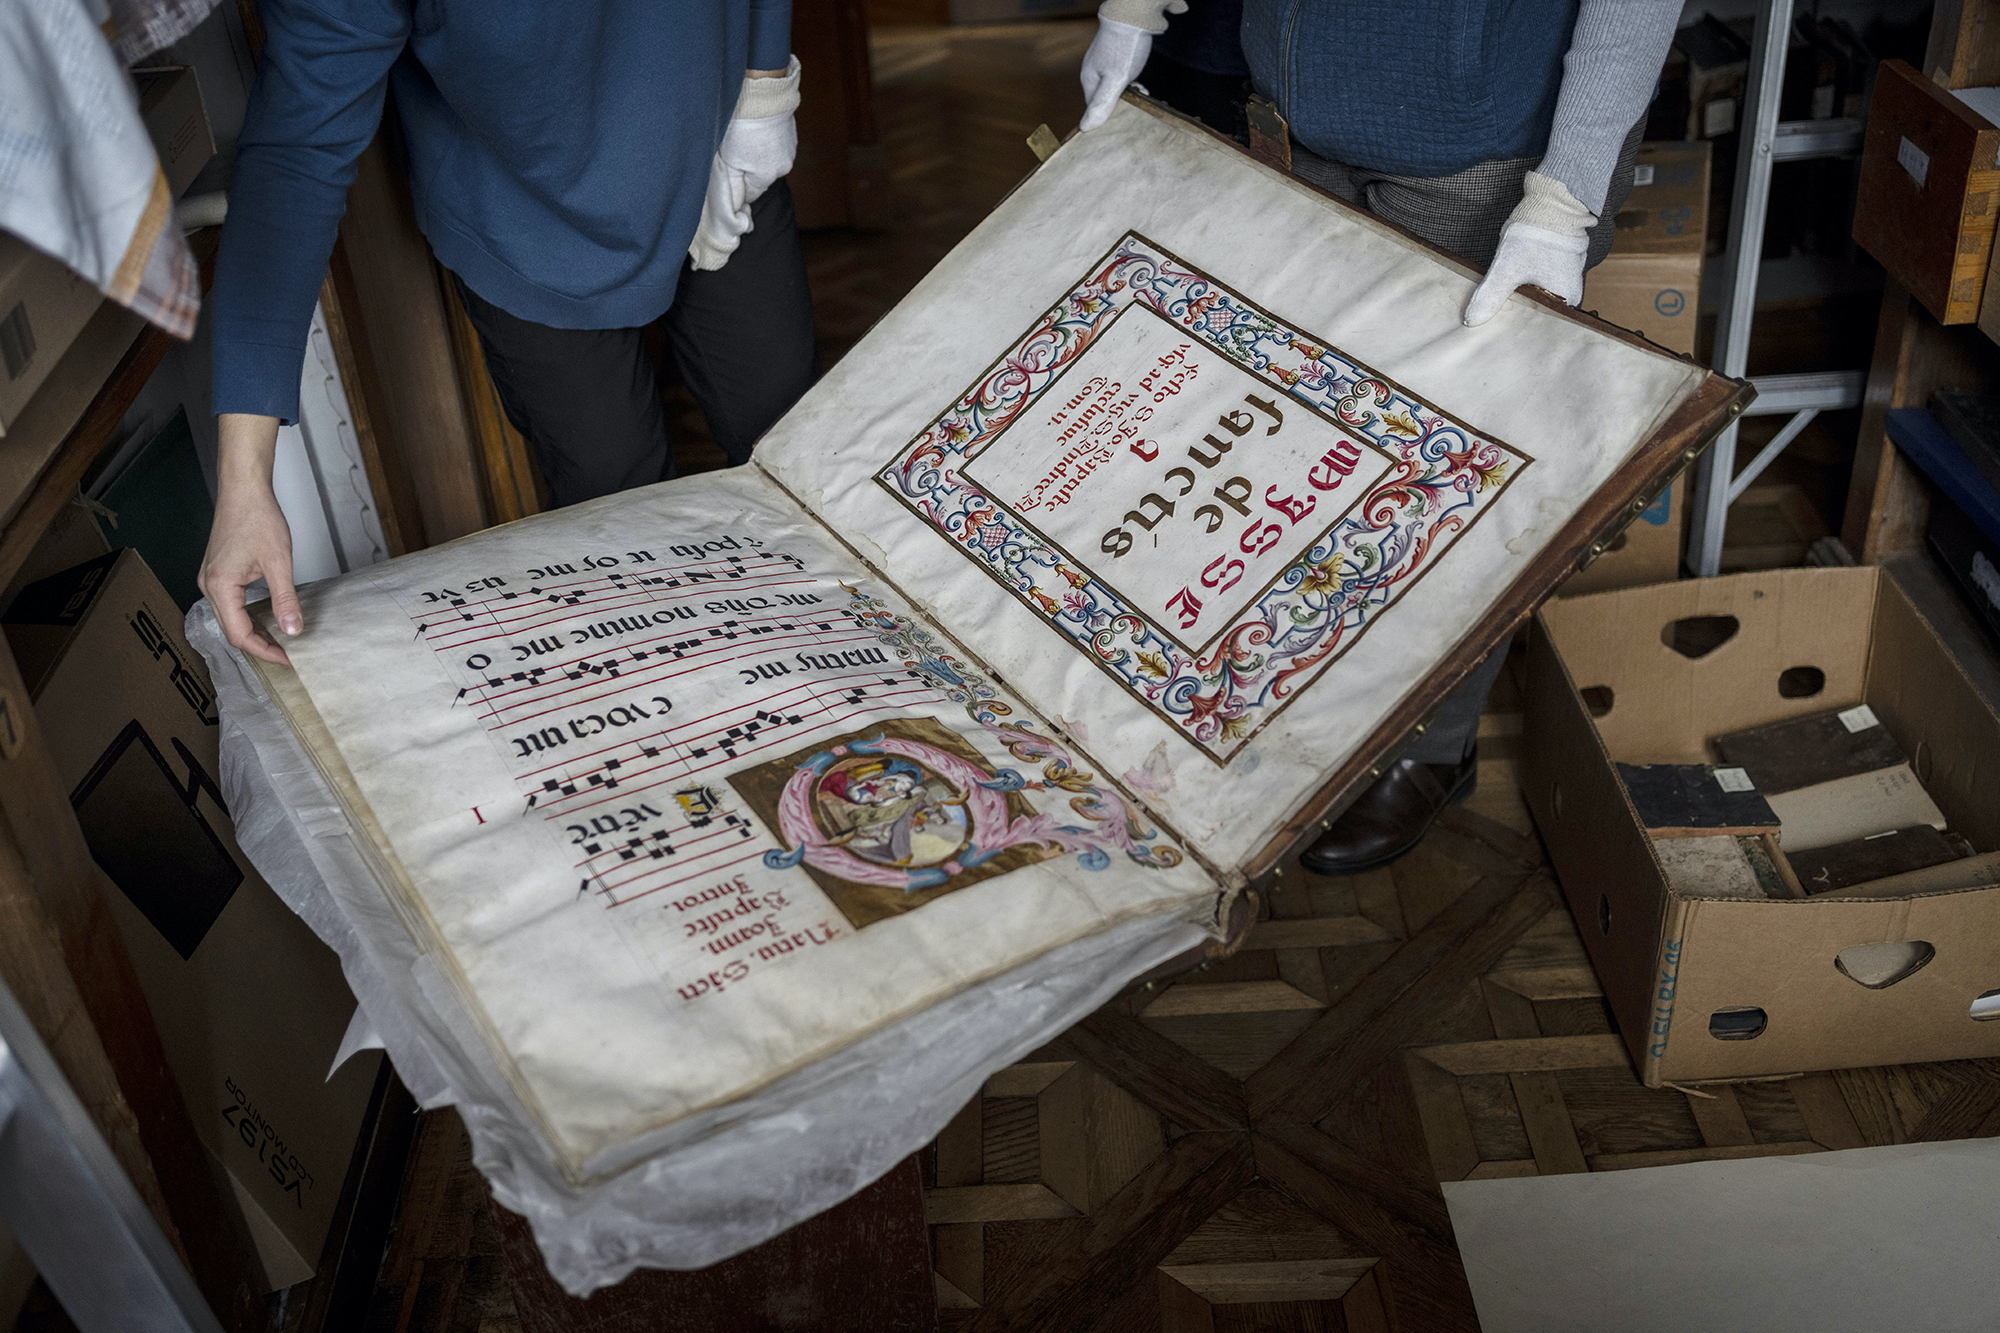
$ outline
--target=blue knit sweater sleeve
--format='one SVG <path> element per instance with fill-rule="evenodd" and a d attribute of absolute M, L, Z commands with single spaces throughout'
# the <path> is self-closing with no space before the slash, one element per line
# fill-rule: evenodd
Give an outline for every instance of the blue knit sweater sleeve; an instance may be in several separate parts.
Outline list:
<path fill-rule="evenodd" d="M 789 63 L 791 52 L 791 0 L 752 0 L 750 7 L 750 55 L 749 68 L 767 70 L 785 68 Z"/>
<path fill-rule="evenodd" d="M 238 146 L 236 169 L 209 308 L 213 325 L 213 411 L 275 416 L 288 423 L 297 421 L 301 366 L 313 311 L 359 155 L 372 139 L 380 121 L 389 69 L 406 45 L 410 15 L 403 0 L 349 0 L 334 11 L 302 0 L 262 0 L 267 43 Z"/>

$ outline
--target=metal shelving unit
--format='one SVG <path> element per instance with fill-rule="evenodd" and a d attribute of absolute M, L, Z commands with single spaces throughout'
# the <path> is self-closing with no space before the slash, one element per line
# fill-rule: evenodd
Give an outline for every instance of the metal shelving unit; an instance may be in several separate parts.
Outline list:
<path fill-rule="evenodd" d="M 169 1241 L 127 1177 L 11 991 L 0 982 L 0 1215 L 82 1333 L 221 1333 L 221 1328 Z"/>
<path fill-rule="evenodd" d="M 1792 0 L 1769 0 L 1756 14 L 1744 98 L 1742 139 L 1737 159 L 1732 212 L 1725 255 L 1726 281 L 1718 316 L 1713 369 L 1736 378 L 1745 374 L 1774 163 L 1854 155 L 1861 151 L 1864 124 L 1855 118 L 1779 123 L 1778 108 L 1794 10 Z M 1758 396 L 1745 415 L 1791 415 L 1791 419 L 1740 474 L 1735 471 L 1739 422 L 1723 431 L 1698 462 L 1687 561 L 1697 577 L 1718 574 L 1728 507 L 1820 412 L 1860 405 L 1867 373 L 1858 371 L 1757 377 Z"/>

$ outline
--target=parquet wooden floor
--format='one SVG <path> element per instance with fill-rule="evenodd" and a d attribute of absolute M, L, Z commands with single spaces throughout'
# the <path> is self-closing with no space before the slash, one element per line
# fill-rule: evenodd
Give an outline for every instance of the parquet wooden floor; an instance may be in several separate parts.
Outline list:
<path fill-rule="evenodd" d="M 1240 954 L 1166 988 L 1129 992 L 1020 1064 L 997 1073 L 933 1145 L 928 1203 L 942 1323 L 951 1330 L 1060 1333 L 1376 1333 L 1441 1333 L 1478 1327 L 1439 1187 L 1440 1181 L 1604 1170 L 2000 1134 L 2000 1061 L 1837 1071 L 1758 1083 L 1648 1090 L 1633 1071 L 1519 796 L 1513 770 L 1519 694 L 1507 677 L 1483 719 L 1479 794 L 1390 869 L 1342 880 L 1289 868 Z"/>

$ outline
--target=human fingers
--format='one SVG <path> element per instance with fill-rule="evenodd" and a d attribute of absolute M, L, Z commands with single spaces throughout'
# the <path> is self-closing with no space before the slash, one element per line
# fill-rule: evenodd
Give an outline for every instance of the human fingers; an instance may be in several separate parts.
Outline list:
<path fill-rule="evenodd" d="M 303 616 L 292 581 L 290 532 L 281 509 L 267 487 L 225 488 L 213 521 L 209 543 L 197 581 L 210 603 L 227 640 L 241 651 L 273 664 L 290 665 L 284 650 L 259 627 L 244 605 L 248 589 L 262 578 L 276 597 L 282 590 L 283 601 L 273 603 L 282 630 L 290 635 L 303 631 Z"/>

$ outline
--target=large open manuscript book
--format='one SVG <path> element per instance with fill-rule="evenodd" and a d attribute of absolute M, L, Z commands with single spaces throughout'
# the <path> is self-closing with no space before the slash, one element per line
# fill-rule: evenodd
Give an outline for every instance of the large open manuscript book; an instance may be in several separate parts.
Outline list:
<path fill-rule="evenodd" d="M 1029 178 L 763 440 L 750 467 L 664 484 L 506 526 L 319 585 L 305 595 L 308 632 L 265 683 L 369 845 L 383 893 L 465 1013 L 566 1179 L 579 1188 L 609 1179 L 672 1140 L 671 1127 L 789 1078 L 873 1033 L 1077 943 L 1162 923 L 1162 947 L 1219 930 L 1231 898 L 1329 812 L 1564 573 L 1741 407 L 1746 390 L 1591 319 L 1523 295 L 1478 330 L 1459 319 L 1476 274 L 1182 121 L 1129 99 L 1104 128 L 1074 139 Z"/>

